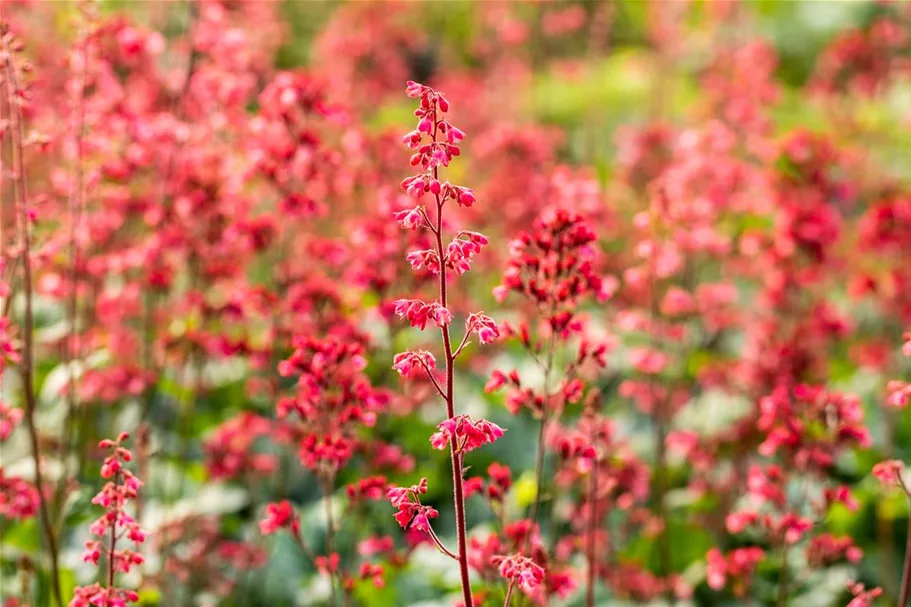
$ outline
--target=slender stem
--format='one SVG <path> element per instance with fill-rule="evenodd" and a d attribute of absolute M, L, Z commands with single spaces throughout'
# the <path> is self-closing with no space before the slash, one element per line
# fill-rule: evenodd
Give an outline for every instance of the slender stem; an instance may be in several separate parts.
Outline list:
<path fill-rule="evenodd" d="M 655 474 L 656 492 L 656 507 L 658 515 L 662 522 L 662 527 L 657 539 L 658 543 L 659 559 L 662 575 L 667 576 L 671 574 L 671 554 L 669 536 L 667 532 L 668 520 L 666 501 L 666 496 L 668 489 L 667 453 L 666 446 L 667 429 L 665 416 L 666 404 L 663 399 L 655 404 L 655 434 L 656 466 Z"/>
<path fill-rule="evenodd" d="M 331 558 L 334 551 L 334 539 L 335 527 L 331 501 L 331 487 L 324 487 L 323 498 L 326 516 L 326 524 L 327 528 L 326 545 L 327 557 Z M 336 606 L 339 605 L 335 587 L 336 573 L 330 569 L 330 580 L 331 604 Z"/>
<path fill-rule="evenodd" d="M 444 398 L 446 398 L 446 394 L 442 387 L 439 384 L 432 371 L 424 361 L 423 359 L 419 359 L 419 362 L 424 369 L 427 375 L 431 382 L 434 386 L 439 394 Z"/>
<path fill-rule="evenodd" d="M 465 346 L 469 344 L 468 338 L 470 337 L 470 333 L 466 332 L 463 337 L 459 345 L 456 349 L 453 355 L 454 358 L 457 358 Z"/>
<path fill-rule="evenodd" d="M 777 607 L 784 607 L 788 604 L 789 584 L 789 575 L 788 571 L 789 565 L 789 548 L 787 542 L 783 539 L 780 572 L 780 577 L 778 590 Z"/>
<path fill-rule="evenodd" d="M 542 491 L 544 464 L 544 441 L 546 432 L 547 420 L 547 412 L 544 411 L 539 426 L 536 447 L 536 465 L 535 469 L 536 489 L 535 498 L 533 502 L 530 518 L 533 527 L 537 521 L 540 506 Z M 526 548 L 527 550 L 528 539 L 533 534 L 529 534 L 528 538 L 526 538 Z M 545 397 L 549 396 L 545 392 Z"/>
<path fill-rule="evenodd" d="M 292 532 L 291 534 L 300 548 L 304 555 L 312 562 L 310 563 L 315 563 L 316 557 L 314 553 L 306 543 L 298 531 L 297 533 Z"/>
<path fill-rule="evenodd" d="M 24 172 L 21 115 L 21 110 L 16 100 L 18 85 L 12 58 L 13 52 L 5 42 L 3 51 L 9 56 L 6 62 L 6 87 L 10 126 L 12 140 L 13 190 L 18 209 L 19 230 L 22 240 L 22 253 L 23 288 L 25 300 L 25 314 L 23 332 L 23 353 L 21 365 L 25 397 L 25 420 L 29 438 L 39 505 L 39 517 L 50 559 L 52 594 L 59 607 L 64 606 L 60 587 L 57 543 L 44 490 L 45 486 L 41 466 L 40 444 L 34 417 L 37 405 L 33 375 L 34 351 L 32 285 L 29 221 L 27 209 L 27 186 Z M 6 34 L 5 26 L 0 34 Z"/>
<path fill-rule="evenodd" d="M 530 519 L 533 528 L 537 521 L 541 503 L 545 455 L 544 441 L 550 414 L 551 397 L 550 390 L 550 382 L 554 361 L 554 352 L 556 345 L 555 333 L 552 331 L 548 341 L 547 352 L 545 362 L 541 367 L 544 374 L 543 389 L 544 399 L 536 446 L 536 470 L 535 475 L 536 481 L 535 496 L 532 506 Z M 525 542 L 525 548 L 527 551 L 533 533 L 529 533 Z M 552 305 L 547 317 L 553 317 L 554 309 Z"/>
<path fill-rule="evenodd" d="M 504 603 L 504 607 L 509 607 L 514 589 L 515 585 L 515 580 L 516 579 L 512 578 L 508 586 L 506 595 Z"/>
<path fill-rule="evenodd" d="M 595 533 L 597 526 L 597 506 L 596 501 L 598 465 L 597 455 L 594 460 L 593 467 L 590 477 L 588 490 L 589 494 L 589 504 L 590 514 L 586 536 L 586 553 L 588 562 L 585 605 L 587 607 L 594 607 L 595 603 L 596 556 L 595 541 Z"/>
<path fill-rule="evenodd" d="M 64 436 L 61 452 L 65 473 L 61 475 L 55 491 L 54 502 L 58 510 L 58 528 L 63 522 L 63 511 L 62 504 L 69 474 L 69 456 L 74 448 L 73 424 L 72 419 L 77 407 L 76 382 L 74 363 L 80 356 L 80 346 L 78 330 L 78 290 L 80 266 L 80 250 L 78 242 L 78 231 L 81 221 L 85 198 L 84 175 L 84 150 L 83 139 L 85 124 L 85 89 L 88 75 L 89 47 L 90 34 L 85 32 L 81 41 L 81 60 L 79 78 L 74 102 L 76 117 L 72 135 L 76 146 L 76 158 L 68 194 L 70 282 L 71 291 L 68 304 L 67 317 L 69 328 L 69 339 L 66 345 L 67 393 L 66 408 L 64 416 Z"/>
<path fill-rule="evenodd" d="M 432 528 L 428 526 L 429 534 L 431 538 L 435 544 L 440 550 L 444 554 L 455 560 L 459 560 L 458 555 L 454 554 L 447 548 L 445 546 Z"/>
<path fill-rule="evenodd" d="M 23 556 L 19 561 L 19 565 L 21 574 L 20 581 L 20 593 L 24 600 L 31 595 L 31 587 L 33 570 L 31 560 L 27 557 Z"/>
<path fill-rule="evenodd" d="M 462 458 L 457 449 L 454 441 L 450 441 L 450 452 L 452 468 L 454 492 L 454 502 L 457 530 L 457 544 L 463 601 L 466 607 L 473 605 L 467 555 L 467 542 L 465 504 L 463 486 Z M 444 345 L 446 377 L 445 396 L 448 420 L 455 417 L 454 400 L 454 355 L 448 326 L 442 326 L 442 336 Z M 445 252 L 442 237 L 442 218 L 443 202 L 438 194 L 436 196 L 437 210 L 435 235 L 440 268 L 439 279 L 440 305 L 447 307 L 447 290 Z M 434 179 L 438 179 L 438 168 L 434 168 Z"/>
<path fill-rule="evenodd" d="M 908 607 L 911 596 L 911 512 L 909 512 L 904 562 L 903 566 L 901 587 L 897 607 Z"/>
<path fill-rule="evenodd" d="M 107 581 L 109 590 L 114 588 L 115 566 L 116 532 L 116 522 L 119 515 L 111 525 L 110 542 L 110 549 L 108 555 L 108 579 Z"/>
<path fill-rule="evenodd" d="M 671 572 L 671 552 L 667 530 L 668 520 L 666 505 L 666 495 L 668 488 L 666 442 L 668 414 L 664 399 L 655 398 L 655 375 L 650 373 L 648 379 L 649 397 L 652 401 L 652 416 L 654 421 L 655 479 L 654 489 L 655 511 L 662 523 L 662 527 L 657 537 L 658 557 L 661 577 L 668 577 Z M 649 309 L 648 336 L 648 348 L 653 349 L 655 340 L 655 322 L 659 312 L 657 305 L 655 256 L 654 252 L 648 257 L 648 305 Z M 656 224 L 654 206 L 651 210 L 652 232 L 657 239 L 659 233 Z M 674 597 L 669 588 L 665 596 L 670 603 Z M 661 111 L 661 101 L 657 109 Z"/>

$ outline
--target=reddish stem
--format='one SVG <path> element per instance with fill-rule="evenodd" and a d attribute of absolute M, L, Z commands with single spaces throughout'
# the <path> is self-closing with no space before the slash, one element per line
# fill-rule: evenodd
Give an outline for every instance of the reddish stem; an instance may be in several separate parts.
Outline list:
<path fill-rule="evenodd" d="M 467 538 L 462 465 L 461 458 L 454 441 L 450 441 L 450 447 L 454 492 L 454 502 L 457 530 L 457 552 L 460 571 L 463 600 L 466 607 L 473 606 L 467 557 Z M 454 355 L 448 326 L 442 326 L 442 334 L 445 356 L 446 381 L 444 398 L 446 403 L 448 420 L 455 417 L 453 384 L 454 376 Z M 442 218 L 443 202 L 438 194 L 436 194 L 437 211 L 435 235 L 439 260 L 439 282 L 440 304 L 447 308 L 447 294 L 445 252 L 442 237 Z M 438 179 L 438 169 L 434 167 L 434 179 Z M 434 132 L 433 140 L 437 140 Z"/>
<path fill-rule="evenodd" d="M 111 524 L 110 543 L 110 547 L 108 555 L 108 589 L 109 593 L 114 587 L 115 569 L 116 530 L 116 525 L 120 515 L 118 515 Z"/>
<path fill-rule="evenodd" d="M 509 607 L 514 589 L 515 585 L 515 580 L 514 578 L 510 580 L 507 591 L 504 603 L 504 607 Z"/>
<path fill-rule="evenodd" d="M 594 460 L 593 469 L 589 481 L 589 501 L 590 515 L 586 532 L 586 552 L 588 564 L 586 587 L 586 596 L 585 603 L 586 607 L 594 607 L 595 603 L 596 554 L 595 545 L 595 533 L 597 526 L 597 508 L 596 503 L 598 460 L 597 455 Z"/>
<path fill-rule="evenodd" d="M 326 515 L 327 534 L 326 541 L 327 556 L 330 560 L 330 568 L 331 566 L 331 558 L 334 551 L 334 541 L 335 527 L 331 501 L 331 483 L 324 487 L 324 503 Z M 336 572 L 330 569 L 330 588 L 331 604 L 335 606 L 339 605 L 335 587 L 337 575 Z"/>
<path fill-rule="evenodd" d="M 69 336 L 65 352 L 65 362 L 68 378 L 66 406 L 64 418 L 64 438 L 61 442 L 61 460 L 65 462 L 65 470 L 58 482 L 53 502 L 58 509 L 58 530 L 63 523 L 62 517 L 63 511 L 62 505 L 67 484 L 67 480 L 70 476 L 68 458 L 74 447 L 74 426 L 73 419 L 77 406 L 76 383 L 74 363 L 80 356 L 79 334 L 77 329 L 78 309 L 78 288 L 80 261 L 80 250 L 77 238 L 85 198 L 84 175 L 84 156 L 83 133 L 85 125 L 85 89 L 88 75 L 89 45 L 90 33 L 84 33 L 81 42 L 81 71 L 74 102 L 76 118 L 73 128 L 73 139 L 76 145 L 76 161 L 69 185 L 68 203 L 69 229 L 70 289 L 67 317 L 69 328 Z"/>
<path fill-rule="evenodd" d="M 556 345 L 555 335 L 552 331 L 548 341 L 547 357 L 542 367 L 544 376 L 543 387 L 543 394 L 544 398 L 536 445 L 535 486 L 535 496 L 530 515 L 532 527 L 537 523 L 542 497 L 542 487 L 544 479 L 545 447 L 544 443 L 550 414 L 551 403 L 550 380 L 554 364 L 554 352 Z M 523 550 L 528 550 L 533 533 L 528 533 Z M 548 319 L 552 318 L 555 312 L 553 304 L 548 313 Z"/>
<path fill-rule="evenodd" d="M 3 50 L 6 55 L 6 87 L 11 137 L 14 197 L 17 205 L 19 230 L 22 240 L 22 253 L 23 288 L 25 300 L 25 314 L 23 332 L 23 352 L 21 367 L 25 400 L 25 419 L 34 467 L 35 482 L 39 504 L 39 518 L 49 553 L 51 573 L 51 590 L 57 605 L 63 607 L 58 568 L 58 548 L 44 489 L 45 485 L 42 472 L 39 438 L 34 418 L 37 405 L 34 384 L 33 366 L 34 362 L 32 283 L 29 223 L 27 208 L 27 188 L 24 171 L 21 116 L 21 111 L 16 99 L 18 84 L 12 58 L 14 53 L 6 42 L 7 31 L 5 25 L 0 31 L 4 41 Z"/>
<path fill-rule="evenodd" d="M 899 595 L 899 599 L 897 605 L 899 607 L 908 607 L 911 596 L 911 512 L 909 514 L 904 562 L 903 566 L 901 587 Z"/>

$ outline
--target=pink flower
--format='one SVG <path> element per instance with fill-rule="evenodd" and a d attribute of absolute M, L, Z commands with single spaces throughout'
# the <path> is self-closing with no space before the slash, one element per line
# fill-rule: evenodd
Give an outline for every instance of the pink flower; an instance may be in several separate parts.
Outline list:
<path fill-rule="evenodd" d="M 386 493 L 387 497 L 395 507 L 408 500 L 409 496 L 424 494 L 427 492 L 427 488 L 428 482 L 426 477 L 421 479 L 418 485 L 414 485 L 409 487 L 404 487 L 390 486 Z"/>
<path fill-rule="evenodd" d="M 518 554 L 505 557 L 494 557 L 493 563 L 498 566 L 498 570 L 501 576 L 516 583 L 519 587 L 526 595 L 531 596 L 544 579 L 545 572 L 544 569 L 529 558 Z"/>
<path fill-rule="evenodd" d="M 96 540 L 87 540 L 85 543 L 85 549 L 83 555 L 83 561 L 87 563 L 91 563 L 97 566 L 100 560 L 102 547 L 100 542 Z"/>
<path fill-rule="evenodd" d="M 488 243 L 488 239 L 480 233 L 467 231 L 462 231 L 450 243 L 447 248 L 446 257 L 446 265 L 460 276 L 470 269 L 472 258 L 481 251 L 481 248 Z"/>
<path fill-rule="evenodd" d="M 390 536 L 385 536 L 377 537 L 373 536 L 358 543 L 358 554 L 367 557 L 379 554 L 382 554 L 393 551 L 395 547 L 394 539 Z"/>
<path fill-rule="evenodd" d="M 432 446 L 436 449 L 444 449 L 452 440 L 457 446 L 457 450 L 461 452 L 468 452 L 489 443 L 493 443 L 504 435 L 504 430 L 495 424 L 484 419 L 474 422 L 468 415 L 461 415 L 443 421 L 438 427 L 441 432 L 434 433 L 430 439 Z"/>
<path fill-rule="evenodd" d="M 911 401 L 911 383 L 897 380 L 894 380 L 887 383 L 888 396 L 887 403 L 892 407 L 898 409 L 902 409 L 908 406 Z"/>
<path fill-rule="evenodd" d="M 654 375 L 659 373 L 666 368 L 669 362 L 668 356 L 660 351 L 645 347 L 637 347 L 629 349 L 629 356 L 631 363 L 636 370 L 642 373 L 650 375 Z"/>
<path fill-rule="evenodd" d="M 434 369 L 436 361 L 432 353 L 423 350 L 417 351 L 410 350 L 405 352 L 395 355 L 393 368 L 403 377 L 409 377 L 414 369 L 420 367 L 426 371 Z"/>
<path fill-rule="evenodd" d="M 431 507 L 422 505 L 418 496 L 427 492 L 427 478 L 422 478 L 419 484 L 409 487 L 390 487 L 387 491 L 387 497 L 398 510 L 394 517 L 403 529 L 411 529 L 424 532 L 430 532 L 430 519 L 438 517 L 438 512 Z"/>
<path fill-rule="evenodd" d="M 434 275 L 438 275 L 440 271 L 439 257 L 435 251 L 431 250 L 420 250 L 408 253 L 406 257 L 407 261 L 411 264 L 413 270 L 417 271 L 425 267 Z"/>
<path fill-rule="evenodd" d="M 449 325 L 452 320 L 452 315 L 447 308 L 436 302 L 427 304 L 419 300 L 400 299 L 394 302 L 394 312 L 399 316 L 408 320 L 412 327 L 419 327 L 422 331 L 425 327 L 428 320 L 432 321 L 437 327 L 444 327 Z"/>
<path fill-rule="evenodd" d="M 340 563 L 340 555 L 334 552 L 328 556 L 324 555 L 317 556 L 314 560 L 314 564 L 319 572 L 324 575 L 330 575 L 338 571 Z"/>
<path fill-rule="evenodd" d="M 718 549 L 711 549 L 706 556 L 707 563 L 706 570 L 706 580 L 710 588 L 717 591 L 724 588 L 726 581 L 727 565 L 726 561 L 721 553 Z"/>
<path fill-rule="evenodd" d="M 406 95 L 410 98 L 418 98 L 425 94 L 425 92 L 433 90 L 426 86 L 413 81 L 408 81 L 406 88 Z"/>
<path fill-rule="evenodd" d="M 22 409 L 13 407 L 0 401 L 0 442 L 7 440 L 14 430 L 21 422 L 23 418 L 23 413 Z"/>
<path fill-rule="evenodd" d="M 123 464 L 132 460 L 132 453 L 121 445 L 130 436 L 124 432 L 115 440 L 105 439 L 99 442 L 99 448 L 108 450 L 112 453 L 105 458 L 102 468 L 102 477 L 111 479 L 93 499 L 92 503 L 104 507 L 105 513 L 90 525 L 89 531 L 102 539 L 86 541 L 82 561 L 98 565 L 103 552 L 112 563 L 115 571 L 129 573 L 133 567 L 144 564 L 144 557 L 136 551 L 122 548 L 117 551 L 113 543 L 109 546 L 103 545 L 111 534 L 129 539 L 137 546 L 145 542 L 146 536 L 135 519 L 124 510 L 127 501 L 136 497 L 138 489 L 142 484 Z M 104 607 L 121 606 L 138 600 L 138 595 L 132 591 L 114 587 L 102 588 L 97 585 L 76 588 L 70 605 Z"/>
<path fill-rule="evenodd" d="M 725 555 L 715 547 L 706 554 L 706 581 L 710 588 L 717 591 L 723 589 L 731 579 L 734 596 L 743 596 L 746 592 L 751 578 L 759 562 L 764 558 L 765 554 L 761 548 L 753 547 L 735 549 Z"/>
<path fill-rule="evenodd" d="M 848 585 L 848 589 L 855 597 L 850 601 L 846 607 L 874 607 L 877 598 L 881 596 L 883 592 L 881 588 L 877 587 L 867 590 L 863 584 L 859 583 L 852 583 Z"/>
<path fill-rule="evenodd" d="M 472 313 L 466 321 L 466 332 L 471 333 L 476 333 L 481 343 L 486 344 L 491 343 L 500 337 L 500 332 L 496 323 L 489 317 L 481 313 Z"/>
<path fill-rule="evenodd" d="M 381 588 L 385 585 L 384 574 L 384 569 L 382 565 L 376 565 L 366 562 L 361 565 L 359 576 L 361 580 L 371 579 L 376 588 Z"/>
<path fill-rule="evenodd" d="M 287 499 L 280 502 L 267 504 L 266 509 L 266 517 L 258 523 L 262 534 L 267 535 L 274 533 L 280 529 L 287 528 L 296 536 L 299 532 L 299 518 L 292 505 Z"/>
<path fill-rule="evenodd" d="M 887 460 L 876 464 L 873 468 L 873 476 L 887 487 L 902 486 L 902 473 L 904 469 L 904 463 L 898 460 Z"/>
<path fill-rule="evenodd" d="M 693 312 L 696 306 L 694 297 L 686 291 L 673 285 L 666 293 L 661 303 L 660 310 L 662 314 L 672 317 L 679 316 L 683 316 Z"/>
<path fill-rule="evenodd" d="M 741 533 L 748 527 L 758 521 L 758 514 L 750 511 L 730 513 L 726 519 L 726 524 L 727 530 L 731 533 Z"/>
<path fill-rule="evenodd" d="M 490 393 L 495 392 L 502 388 L 509 380 L 506 374 L 498 370 L 494 370 L 488 380 L 485 384 L 484 389 L 485 393 Z"/>
<path fill-rule="evenodd" d="M 394 217 L 402 228 L 414 230 L 420 227 L 423 227 L 425 223 L 421 207 L 416 207 L 412 209 L 395 212 Z"/>

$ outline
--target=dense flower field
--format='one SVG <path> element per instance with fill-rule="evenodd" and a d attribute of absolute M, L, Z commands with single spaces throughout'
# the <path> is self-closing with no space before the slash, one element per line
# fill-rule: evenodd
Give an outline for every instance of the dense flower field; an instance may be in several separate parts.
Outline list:
<path fill-rule="evenodd" d="M 7 0 L 0 25 L 0 195 L 0 607 L 245 606 L 586 606 L 659 605 L 857 607 L 911 603 L 911 2 L 564 1 L 319 3 L 236 0 L 49 2 Z"/>

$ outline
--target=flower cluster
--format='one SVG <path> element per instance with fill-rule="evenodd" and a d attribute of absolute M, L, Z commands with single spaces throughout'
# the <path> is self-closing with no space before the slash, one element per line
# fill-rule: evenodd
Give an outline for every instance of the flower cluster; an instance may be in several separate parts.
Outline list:
<path fill-rule="evenodd" d="M 528 558 L 520 555 L 513 555 L 504 557 L 494 557 L 493 561 L 498 567 L 499 572 L 502 577 L 509 580 L 511 584 L 517 584 L 520 589 L 529 596 L 531 596 L 544 579 L 544 569 Z"/>
<path fill-rule="evenodd" d="M 431 534 L 430 520 L 438 517 L 438 513 L 434 508 L 421 504 L 419 495 L 427 493 L 427 478 L 422 478 L 419 484 L 408 487 L 390 487 L 386 493 L 387 498 L 398 511 L 395 516 L 396 520 L 403 529 L 412 529 Z"/>
<path fill-rule="evenodd" d="M 266 506 L 266 518 L 262 519 L 259 523 L 260 530 L 263 535 L 268 535 L 276 532 L 280 529 L 288 529 L 293 536 L 299 536 L 300 530 L 300 524 L 299 517 L 289 501 L 285 500 L 278 503 L 271 503 Z"/>
<path fill-rule="evenodd" d="M 419 300 L 400 299 L 394 302 L 395 309 L 395 313 L 399 316 L 408 320 L 412 327 L 417 327 L 424 331 L 428 320 L 432 321 L 436 326 L 441 328 L 450 324 L 452 320 L 452 315 L 445 307 L 438 303 L 427 304 Z"/>
<path fill-rule="evenodd" d="M 503 436 L 504 430 L 495 424 L 486 420 L 473 421 L 469 415 L 460 415 L 443 421 L 438 427 L 441 430 L 430 437 L 430 442 L 435 449 L 444 449 L 451 444 L 454 451 L 461 453 L 469 452 L 486 444 L 494 442 Z"/>
<path fill-rule="evenodd" d="M 136 591 L 115 587 L 115 572 L 128 573 L 135 567 L 143 564 L 144 558 L 135 550 L 127 548 L 118 548 L 118 541 L 127 539 L 136 547 L 144 543 L 147 536 L 127 510 L 128 503 L 137 498 L 137 492 L 143 483 L 124 466 L 133 459 L 132 453 L 122 445 L 130 436 L 124 432 L 114 440 L 104 439 L 99 444 L 99 449 L 110 450 L 110 454 L 105 458 L 101 468 L 101 477 L 108 480 L 100 492 L 93 498 L 92 503 L 104 508 L 106 512 L 90 526 L 91 533 L 101 539 L 86 541 L 82 560 L 97 566 L 103 557 L 107 565 L 106 585 L 98 584 L 76 588 L 69 607 L 122 607 L 129 602 L 136 602 L 140 599 Z"/>
<path fill-rule="evenodd" d="M 606 299 L 615 287 L 615 282 L 603 278 L 595 272 L 594 263 L 596 234 L 581 215 L 570 210 L 559 208 L 545 210 L 535 221 L 533 232 L 521 234 L 509 244 L 510 260 L 501 282 L 494 292 L 498 300 L 503 301 L 510 292 L 516 292 L 528 298 L 546 311 L 548 315 L 547 320 L 559 331 L 570 324 L 565 313 L 574 309 L 580 299 L 587 295 L 592 295 L 600 301 Z"/>
<path fill-rule="evenodd" d="M 459 570 L 420 591 L 452 593 L 458 580 L 462 607 L 599 603 L 796 603 L 825 600 L 858 607 L 911 601 L 911 549 L 904 530 L 911 491 L 910 357 L 911 295 L 911 187 L 900 156 L 910 143 L 902 105 L 908 84 L 911 19 L 908 2 L 882 0 L 840 13 L 830 39 L 779 54 L 777 28 L 807 16 L 784 3 L 768 12 L 751 3 L 655 3 L 632 15 L 607 2 L 464 3 L 327 3 L 308 47 L 286 43 L 310 12 L 251 0 L 203 0 L 155 6 L 6 2 L 0 25 L 0 134 L 3 165 L 0 250 L 0 525 L 16 553 L 0 570 L 4 605 L 122 605 L 151 597 L 166 605 L 296 601 L 301 587 L 331 607 L 367 603 L 407 604 L 402 577 L 430 547 Z M 107 442 L 91 536 L 75 532 L 100 428 L 135 419 L 134 463 L 122 437 Z M 259 588 L 284 568 L 269 546 L 290 539 L 299 548 L 301 580 Z M 401 85 L 408 78 L 435 84 L 406 83 L 415 123 L 396 134 Z M 636 72 L 645 62 L 655 74 L 592 89 L 593 77 Z M 633 45 L 611 31 L 630 20 L 646 37 Z M 617 116 L 599 109 L 620 92 Z M 820 592 L 834 576 L 857 581 Z M 696 94 L 674 95 L 680 83 L 699 85 Z M 139 526 L 155 521 L 153 547 Z M 457 28 L 435 33 L 444 16 Z M 70 594 L 72 576 L 89 583 Z M 486 379 L 485 395 L 467 394 Z"/>
<path fill-rule="evenodd" d="M 385 408 L 387 399 L 382 391 L 374 389 L 363 372 L 366 365 L 362 345 L 355 343 L 344 343 L 334 339 L 322 340 L 301 336 L 293 340 L 295 351 L 278 365 L 279 374 L 285 377 L 297 376 L 295 396 L 282 398 L 277 405 L 279 421 L 297 442 L 300 461 L 306 467 L 330 478 L 347 463 L 354 453 L 357 441 L 356 437 L 359 427 L 372 427 L 375 423 L 377 414 Z"/>
<path fill-rule="evenodd" d="M 460 276 L 470 269 L 471 260 L 489 240 L 477 232 L 459 231 L 444 248 L 444 208 L 448 202 L 455 201 L 459 207 L 472 207 L 476 197 L 471 189 L 440 180 L 439 170 L 461 154 L 459 145 L 466 135 L 448 120 L 449 102 L 444 95 L 425 85 L 408 81 L 406 95 L 421 102 L 414 114 L 419 120 L 416 128 L 401 139 L 414 153 L 409 161 L 412 166 L 420 167 L 423 172 L 402 180 L 401 187 L 408 195 L 419 200 L 426 196 L 432 198 L 429 215 L 426 206 L 417 206 L 410 210 L 396 213 L 395 218 L 404 229 L 421 228 L 432 233 L 436 248 L 409 252 L 407 259 L 415 271 L 425 268 L 438 277 L 439 300 L 429 304 L 419 300 L 400 300 L 395 303 L 395 312 L 423 331 L 429 319 L 441 329 L 445 358 L 445 378 L 440 382 L 434 372 L 436 358 L 428 351 L 408 351 L 395 355 L 393 368 L 402 376 L 410 376 L 413 370 L 420 368 L 446 403 L 447 419 L 439 425 L 440 431 L 431 437 L 431 444 L 441 450 L 449 444 L 453 474 L 458 546 L 455 554 L 444 547 L 430 529 L 429 520 L 437 515 L 436 509 L 421 506 L 416 494 L 426 492 L 426 479 L 412 490 L 390 489 L 388 495 L 399 510 L 396 517 L 401 526 L 428 532 L 442 552 L 458 561 L 464 605 L 473 605 L 469 578 L 463 478 L 463 463 L 466 452 L 501 438 L 504 430 L 487 420 L 472 421 L 470 417 L 456 414 L 454 399 L 454 362 L 468 343 L 468 338 L 473 332 L 484 345 L 499 338 L 499 329 L 492 319 L 480 313 L 470 314 L 466 320 L 465 333 L 460 344 L 454 346 L 449 327 L 453 317 L 448 307 L 449 288 L 447 271 Z"/>
<path fill-rule="evenodd" d="M 727 554 L 723 554 L 717 549 L 713 549 L 706 555 L 707 567 L 707 583 L 713 590 L 720 590 L 727 586 L 731 587 L 734 595 L 740 597 L 746 595 L 749 590 L 749 584 L 753 574 L 760 561 L 765 558 L 765 552 L 759 547 L 748 547 L 733 550 Z"/>

